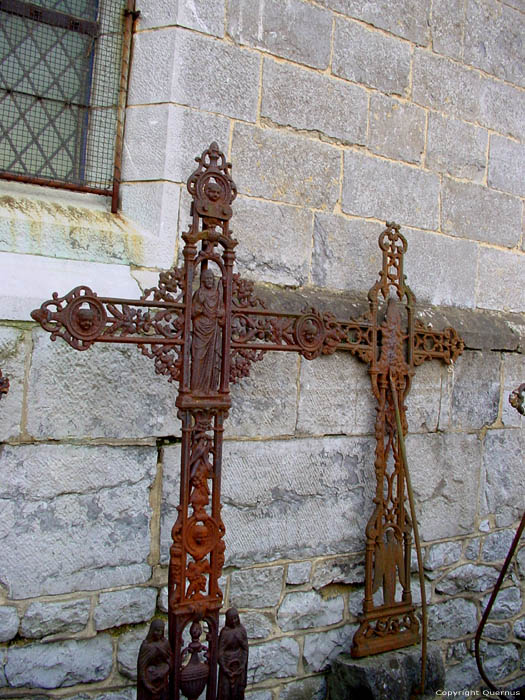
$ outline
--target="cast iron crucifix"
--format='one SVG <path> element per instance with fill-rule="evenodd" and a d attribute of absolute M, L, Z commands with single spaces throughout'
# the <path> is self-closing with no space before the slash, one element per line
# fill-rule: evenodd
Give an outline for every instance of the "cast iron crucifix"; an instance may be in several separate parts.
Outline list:
<path fill-rule="evenodd" d="M 378 279 L 368 294 L 369 310 L 359 319 L 339 320 L 331 313 L 309 308 L 299 313 L 282 313 L 269 309 L 255 296 L 253 283 L 233 273 L 236 244 L 229 226 L 236 192 L 230 168 L 215 142 L 197 159 L 198 167 L 186 183 L 192 198 L 190 230 L 182 234 L 184 265 L 160 274 L 158 286 L 148 290 L 137 300 L 100 297 L 86 286 L 78 286 L 62 298 L 56 294 L 30 315 L 55 339 L 59 336 L 77 350 L 87 350 L 94 342 L 133 343 L 155 362 L 156 371 L 179 385 L 176 407 L 182 426 L 180 500 L 170 548 L 168 593 L 170 642 L 175 659 L 170 698 L 178 700 L 181 691 L 191 698 L 184 669 L 183 630 L 197 621 L 207 622 L 207 662 L 199 669 L 207 688 L 207 700 L 215 700 L 219 609 L 223 601 L 218 582 L 224 562 L 224 526 L 221 516 L 221 483 L 223 428 L 231 403 L 229 385 L 248 374 L 252 363 L 261 359 L 266 351 L 293 351 L 310 360 L 342 349 L 368 363 L 373 393 L 377 401 L 374 510 L 366 529 L 366 568 L 364 610 L 351 653 L 361 656 L 412 644 L 419 639 L 419 627 L 410 593 L 411 522 L 405 507 L 405 482 L 394 413 L 392 380 L 397 390 L 404 434 L 408 431 L 404 403 L 417 365 L 436 358 L 450 364 L 463 351 L 463 343 L 454 330 L 435 331 L 414 318 L 414 296 L 405 282 L 402 260 L 408 246 L 397 225 L 389 222 L 379 240 L 384 262 Z M 381 587 L 384 601 L 377 605 L 372 596 Z M 397 581 L 402 585 L 402 601 L 394 600 Z"/>

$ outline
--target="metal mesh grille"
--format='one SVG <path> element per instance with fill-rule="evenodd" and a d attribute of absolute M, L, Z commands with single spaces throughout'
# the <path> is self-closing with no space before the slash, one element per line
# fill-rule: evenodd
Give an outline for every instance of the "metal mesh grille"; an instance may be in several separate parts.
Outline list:
<path fill-rule="evenodd" d="M 65 0 L 35 0 L 30 3 L 20 0 L 0 0 L 0 171 L 29 179 L 68 183 L 80 187 L 111 191 L 113 183 L 115 144 L 121 68 L 122 34 L 125 0 Z"/>

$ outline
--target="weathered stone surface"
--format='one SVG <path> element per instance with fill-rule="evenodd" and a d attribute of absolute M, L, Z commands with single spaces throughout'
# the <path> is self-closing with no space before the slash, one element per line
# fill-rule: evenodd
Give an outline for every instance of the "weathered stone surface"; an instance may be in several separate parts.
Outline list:
<path fill-rule="evenodd" d="M 472 122 L 477 121 L 479 116 L 482 85 L 479 74 L 449 60 L 423 50 L 415 50 L 413 64 L 413 99 L 416 104 L 429 107 L 449 115 L 465 119 Z"/>
<path fill-rule="evenodd" d="M 510 632 L 510 625 L 506 623 L 502 624 L 486 624 L 483 629 L 483 638 L 493 639 L 499 641 L 505 641 L 508 639 Z"/>
<path fill-rule="evenodd" d="M 519 200 L 506 194 L 487 189 L 486 187 L 445 178 L 442 187 L 442 206 L 441 225 L 443 231 L 452 235 L 512 247 L 517 244 L 520 234 L 519 230 L 521 218 L 521 204 Z"/>
<path fill-rule="evenodd" d="M 5 662 L 7 658 L 7 649 L 5 648 L 0 650 L 0 688 L 7 686 L 7 680 L 5 676 L 4 668 Z"/>
<path fill-rule="evenodd" d="M 484 79 L 481 84 L 480 105 L 479 103 L 480 113 L 479 120 L 484 125 L 495 130 L 522 140 L 524 131 L 523 122 L 523 113 L 525 106 L 525 94 L 523 90 L 496 80 Z"/>
<path fill-rule="evenodd" d="M 167 0 L 158 0 L 153 3 L 144 0 L 140 0 L 136 6 L 140 13 L 138 24 L 138 30 L 177 25 L 220 37 L 224 36 L 224 0 L 178 0 L 174 2 Z"/>
<path fill-rule="evenodd" d="M 6 606 L 2 605 L 0 608 L 0 642 L 5 642 L 14 638 L 17 634 L 20 620 L 16 607 L 12 606 Z"/>
<path fill-rule="evenodd" d="M 146 563 L 150 545 L 149 521 L 150 517 L 149 491 L 156 469 L 157 449 L 149 447 L 124 447 L 39 444 L 40 445 L 4 446 L 0 466 L 0 499 L 4 499 L 3 517 L 0 526 L 0 540 L 3 553 L 0 579 L 8 588 L 11 597 L 21 598 L 80 590 L 93 590 L 126 584 L 141 583 L 150 577 L 150 568 Z"/>
<path fill-rule="evenodd" d="M 180 429 L 175 406 L 176 393 L 167 378 L 156 374 L 153 360 L 142 355 L 136 347 L 120 344 L 98 344 L 84 352 L 77 352 L 60 339 L 54 343 L 50 342 L 49 334 L 39 330 L 34 332 L 34 346 L 29 380 L 27 429 L 30 434 L 41 439 L 72 437 L 76 438 L 87 437 L 136 438 L 154 435 L 177 435 Z"/>
<path fill-rule="evenodd" d="M 348 144 L 365 144 L 366 139 L 368 104 L 368 95 L 363 88 L 345 83 L 316 73 L 265 59 L 263 75 L 263 94 L 261 106 L 261 116 L 271 119 L 273 123 L 319 132 Z"/>
<path fill-rule="evenodd" d="M 521 618 L 515 622 L 513 630 L 514 634 L 518 639 L 525 640 L 525 618 Z"/>
<path fill-rule="evenodd" d="M 9 647 L 5 669 L 5 673 L 9 687 L 55 688 L 72 686 L 76 684 L 103 680 L 109 676 L 112 666 L 113 654 L 111 637 L 103 634 L 89 640 L 69 641 L 44 644 L 32 644 L 25 647 Z"/>
<path fill-rule="evenodd" d="M 248 684 L 252 684 L 267 679 L 284 678 L 297 675 L 297 667 L 299 660 L 299 645 L 294 639 L 284 637 L 274 641 L 255 645 L 250 647 L 248 666 Z"/>
<path fill-rule="evenodd" d="M 492 0 L 468 0 L 465 22 L 464 47 L 464 61 L 513 84 L 525 86 L 525 75 L 523 69 L 523 65 L 525 61 L 525 51 L 523 43 L 523 36 L 525 32 L 525 20 L 523 14 L 503 4 L 497 3 Z"/>
<path fill-rule="evenodd" d="M 443 391 L 442 411 L 440 415 L 440 429 L 478 429 L 494 423 L 498 413 L 500 386 L 500 367 L 501 359 L 499 354 L 465 351 L 455 364 L 452 372 L 447 372 L 445 376 Z M 479 377 L 483 377 L 482 383 Z"/>
<path fill-rule="evenodd" d="M 300 0 L 291 0 L 284 5 L 277 0 L 233 0 L 229 3 L 228 32 L 235 42 L 260 48 L 281 57 L 316 68 L 326 69 L 330 56 L 331 27 L 332 21 L 330 13 Z"/>
<path fill-rule="evenodd" d="M 229 140 L 229 120 L 222 116 L 170 104 L 162 104 L 132 107 L 127 110 L 126 121 L 126 147 L 123 154 L 123 178 L 128 181 L 143 180 L 166 180 L 185 183 L 192 170 L 195 156 L 200 154 L 210 145 L 210 141 L 213 137 L 222 149 L 226 151 Z M 130 203 L 131 194 L 136 193 L 134 189 L 123 192 L 123 205 L 140 224 L 140 214 L 134 213 L 140 207 L 136 202 Z M 172 220 L 166 222 L 166 226 L 175 227 L 177 215 Z M 143 187 L 147 188 L 148 184 L 144 182 Z M 172 200 L 171 210 L 174 204 Z"/>
<path fill-rule="evenodd" d="M 3 377 L 9 378 L 9 392 L 2 396 L 0 415 L 0 439 L 4 441 L 19 436 L 21 428 L 20 424 L 23 405 L 23 388 L 25 367 L 28 350 L 27 336 L 21 331 L 15 328 L 1 327 L 0 332 L 0 367 Z"/>
<path fill-rule="evenodd" d="M 29 605 L 23 617 L 20 630 L 21 636 L 31 638 L 41 638 L 47 635 L 62 633 L 75 633 L 84 629 L 88 621 L 91 607 L 91 601 L 88 597 L 81 599 L 55 603 L 51 602 L 34 602 Z"/>
<path fill-rule="evenodd" d="M 313 591 L 293 592 L 286 594 L 277 612 L 277 621 L 280 627 L 284 631 L 317 627 L 322 627 L 335 624 L 342 621 L 344 609 L 344 601 L 342 596 L 338 596 L 324 599 L 317 593 Z"/>
<path fill-rule="evenodd" d="M 407 452 L 410 462 L 412 484 L 416 501 L 419 505 L 420 517 L 420 536 L 425 541 L 444 538 L 472 532 L 476 511 L 476 499 L 471 495 L 477 492 L 481 459 L 480 445 L 477 435 L 457 434 L 446 434 L 409 435 L 407 442 Z M 449 465 L 455 465 L 452 470 Z"/>
<path fill-rule="evenodd" d="M 513 617 L 521 611 L 522 601 L 522 596 L 519 588 L 506 588 L 499 591 L 491 611 L 491 619 L 505 619 Z M 482 602 L 482 608 L 485 609 L 489 601 L 490 595 L 487 595 Z"/>
<path fill-rule="evenodd" d="M 498 680 L 504 678 L 519 668 L 519 661 L 520 657 L 519 652 L 514 644 L 487 644 L 483 652 L 483 663 L 485 671 L 490 679 Z"/>
<path fill-rule="evenodd" d="M 477 617 L 476 606 L 472 601 L 460 598 L 455 598 L 442 603 L 430 606 L 428 610 L 428 631 L 430 640 L 434 640 L 446 638 L 455 638 L 475 632 L 477 625 Z"/>
<path fill-rule="evenodd" d="M 476 305 L 481 308 L 508 311 L 521 312 L 525 310 L 525 268 L 522 261 L 522 256 L 516 253 L 490 248 L 481 247 L 479 261 L 479 272 Z"/>
<path fill-rule="evenodd" d="M 426 118 L 424 110 L 416 106 L 379 94 L 372 94 L 370 104 L 368 147 L 375 153 L 398 160 L 402 160 L 412 163 L 420 163 L 424 147 Z"/>
<path fill-rule="evenodd" d="M 160 611 L 167 613 L 168 611 L 168 587 L 164 586 L 161 590 L 159 594 L 158 601 L 158 607 Z"/>
<path fill-rule="evenodd" d="M 324 700 L 326 697 L 326 679 L 321 676 L 317 676 L 295 681 L 285 685 L 281 689 L 278 700 Z"/>
<path fill-rule="evenodd" d="M 454 665 L 447 668 L 446 679 L 446 684 L 447 690 L 459 692 L 463 692 L 467 689 L 479 685 L 479 673 L 475 658 L 469 655 L 462 659 L 460 663 Z"/>
<path fill-rule="evenodd" d="M 521 548 L 518 552 L 516 556 L 516 560 L 518 565 L 518 570 L 521 577 L 525 577 L 525 548 Z"/>
<path fill-rule="evenodd" d="M 478 560 L 480 553 L 480 548 L 481 538 L 472 538 L 468 543 L 465 549 L 465 557 L 468 559 L 473 561 Z"/>
<path fill-rule="evenodd" d="M 408 44 L 392 37 L 367 29 L 358 23 L 337 18 L 336 22 L 332 63 L 332 72 L 339 77 L 375 88 L 387 93 L 404 95 L 408 87 L 410 64 L 410 48 Z M 375 60 L 369 60 L 372 55 Z"/>
<path fill-rule="evenodd" d="M 180 186 L 172 182 L 156 182 L 145 182 L 123 183 L 120 187 L 122 212 L 132 221 L 137 229 L 147 235 L 154 236 L 171 246 L 172 259 L 177 246 L 175 221 L 177 221 L 180 195 Z M 138 139 L 140 144 L 148 139 Z"/>
<path fill-rule="evenodd" d="M 485 539 L 482 548 L 482 560 L 486 562 L 504 561 L 510 548 L 515 533 L 511 530 L 505 530 L 490 534 Z"/>
<path fill-rule="evenodd" d="M 424 569 L 430 571 L 435 571 L 435 570 L 445 566 L 449 566 L 460 560 L 462 548 L 462 543 L 458 541 L 453 541 L 434 544 L 427 547 L 426 554 L 424 558 Z"/>
<path fill-rule="evenodd" d="M 132 629 L 119 637 L 118 641 L 117 658 L 118 669 L 121 674 L 135 681 L 137 677 L 137 659 L 141 643 L 146 637 L 148 630 L 148 625 L 142 625 Z"/>
<path fill-rule="evenodd" d="M 311 212 L 295 206 L 280 205 L 269 202 L 244 197 L 240 197 L 235 201 L 234 228 L 235 235 L 239 242 L 236 252 L 238 270 L 243 277 L 283 285 L 301 286 L 307 283 L 308 279 L 312 241 L 313 217 Z"/>
<path fill-rule="evenodd" d="M 494 567 L 478 566 L 470 564 L 456 567 L 434 585 L 437 592 L 453 595 L 466 591 L 475 592 L 480 592 L 488 590 L 494 586 L 498 577 L 498 572 Z"/>
<path fill-rule="evenodd" d="M 395 163 L 347 150 L 344 155 L 344 174 L 341 206 L 344 212 L 355 215 L 390 220 L 394 219 L 398 224 L 430 229 L 437 229 L 438 215 L 439 182 L 437 176 L 400 163 Z"/>
<path fill-rule="evenodd" d="M 305 636 L 304 641 L 303 657 L 309 671 L 317 672 L 326 669 L 342 653 L 349 650 L 352 642 L 353 635 L 357 631 L 358 625 L 347 625 L 315 634 L 309 634 Z"/>
<path fill-rule="evenodd" d="M 330 698 L 339 700 L 355 695 L 368 696 L 380 700 L 408 700 L 420 679 L 421 653 L 417 646 L 397 651 L 391 651 L 379 656 L 371 656 L 359 659 L 352 659 L 348 653 L 341 654 L 335 661 L 328 679 Z M 445 671 L 439 648 L 432 646 L 428 649 L 426 672 L 426 692 L 442 688 L 445 678 Z"/>
<path fill-rule="evenodd" d="M 247 700 L 273 700 L 273 694 L 268 690 L 261 690 L 257 691 L 246 693 Z"/>
<path fill-rule="evenodd" d="M 357 557 L 338 557 L 325 560 L 317 564 L 315 568 L 312 583 L 313 587 L 318 590 L 330 584 L 360 584 L 364 583 L 364 560 L 362 556 Z"/>
<path fill-rule="evenodd" d="M 339 192 L 340 154 L 334 147 L 303 136 L 295 135 L 271 129 L 261 129 L 240 123 L 235 125 L 232 150 L 232 160 L 235 164 L 235 180 L 241 193 L 247 194 L 303 206 L 330 210 L 336 202 Z"/>
<path fill-rule="evenodd" d="M 427 140 L 426 167 L 436 171 L 477 182 L 482 182 L 486 170 L 488 134 L 486 130 L 453 118 L 432 112 L 429 115 Z"/>
<path fill-rule="evenodd" d="M 465 15 L 465 8 L 463 0 L 433 0 L 432 5 L 432 11 L 430 19 L 430 25 L 432 40 L 432 48 L 437 53 L 460 59 L 462 55 L 463 45 L 463 26 Z"/>
<path fill-rule="evenodd" d="M 127 624 L 131 624 L 149 620 L 155 613 L 157 597 L 157 588 L 132 588 L 118 591 L 114 591 L 100 594 L 98 603 L 94 611 L 94 621 L 96 630 L 102 630 Z"/>
<path fill-rule="evenodd" d="M 310 579 L 312 568 L 312 563 L 308 560 L 303 562 L 293 562 L 288 565 L 286 579 L 286 583 L 290 585 L 301 585 L 307 583 Z"/>
<path fill-rule="evenodd" d="M 488 167 L 488 182 L 489 186 L 520 196 L 525 196 L 525 145 L 523 145 L 497 135 L 491 135 L 490 148 Z"/>
<path fill-rule="evenodd" d="M 501 418 L 505 427 L 525 427 L 525 420 L 521 415 L 509 402 L 509 395 L 521 385 L 525 376 L 525 355 L 514 353 L 506 353 L 502 355 L 503 363 L 504 376 L 503 385 L 503 392 Z"/>
<path fill-rule="evenodd" d="M 269 636 L 273 629 L 271 621 L 265 614 L 251 611 L 252 612 L 243 612 L 241 616 L 241 621 L 247 632 L 248 639 L 263 639 Z"/>
<path fill-rule="evenodd" d="M 263 608 L 276 606 L 279 602 L 282 593 L 284 568 L 280 566 L 257 568 L 235 572 L 231 575 L 230 592 L 230 605 L 239 608 Z"/>
<path fill-rule="evenodd" d="M 525 485 L 523 481 L 523 468 L 524 440 L 523 431 L 511 430 L 490 430 L 485 437 L 483 458 L 484 478 L 482 485 L 481 514 L 494 513 L 497 527 L 509 526 L 522 517 L 522 505 L 525 500 Z"/>
<path fill-rule="evenodd" d="M 389 0 L 374 0 L 364 3 L 360 0 L 320 0 L 320 4 L 335 10 L 350 17 L 362 20 L 367 23 L 419 44 L 426 45 L 428 38 L 428 20 L 430 3 L 426 0 L 400 0 L 393 5 Z"/>
<path fill-rule="evenodd" d="M 134 45 L 134 52 L 128 97 L 131 105 L 172 102 L 248 121 L 256 121 L 260 59 L 252 52 L 193 33 L 176 28 L 168 28 L 160 31 L 137 33 Z M 195 90 L 195 78 L 199 75 L 199 88 Z M 150 79 L 154 73 L 155 80 Z"/>

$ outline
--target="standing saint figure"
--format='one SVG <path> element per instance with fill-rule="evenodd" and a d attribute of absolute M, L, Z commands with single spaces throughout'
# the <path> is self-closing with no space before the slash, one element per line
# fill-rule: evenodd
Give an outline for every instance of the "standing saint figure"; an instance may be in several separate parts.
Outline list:
<path fill-rule="evenodd" d="M 142 642 L 139 652 L 137 666 L 137 700 L 168 700 L 169 678 L 173 663 L 172 653 L 169 643 L 164 636 L 164 621 L 155 618 L 151 624 L 146 639 Z"/>
<path fill-rule="evenodd" d="M 244 700 L 247 681 L 248 651 L 248 642 L 246 630 L 240 622 L 239 615 L 235 608 L 230 608 L 225 614 L 225 625 L 219 635 L 218 653 L 219 675 L 217 700 Z"/>
<path fill-rule="evenodd" d="M 383 605 L 393 605 L 395 601 L 395 594 L 397 577 L 399 577 L 400 582 L 405 588 L 406 584 L 402 543 L 398 539 L 392 529 L 388 528 L 386 531 L 386 543 L 381 539 L 378 543 L 375 556 L 375 561 L 373 587 L 373 593 L 377 591 L 382 582 L 383 588 Z"/>
<path fill-rule="evenodd" d="M 220 326 L 224 325 L 225 317 L 224 306 L 219 287 L 215 285 L 212 271 L 206 268 L 201 275 L 200 286 L 193 296 L 192 303 L 193 336 L 192 343 L 191 391 L 197 394 L 207 395 L 217 390 L 221 339 Z"/>

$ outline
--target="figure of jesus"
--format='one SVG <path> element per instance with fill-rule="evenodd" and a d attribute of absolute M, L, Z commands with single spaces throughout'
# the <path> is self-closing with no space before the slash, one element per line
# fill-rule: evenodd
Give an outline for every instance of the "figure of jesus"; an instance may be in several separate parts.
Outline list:
<path fill-rule="evenodd" d="M 215 285 L 212 271 L 207 269 L 202 272 L 200 286 L 193 296 L 192 303 L 193 336 L 192 345 L 191 390 L 198 395 L 207 395 L 217 390 L 221 338 L 220 327 L 224 325 L 225 315 L 224 306 L 219 288 Z"/>

